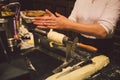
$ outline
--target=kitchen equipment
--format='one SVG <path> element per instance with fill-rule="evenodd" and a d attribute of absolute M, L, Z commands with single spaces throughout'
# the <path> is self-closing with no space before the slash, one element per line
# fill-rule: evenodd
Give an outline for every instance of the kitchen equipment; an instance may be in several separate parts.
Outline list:
<path fill-rule="evenodd" d="M 0 19 L 1 29 L 2 27 L 5 33 L 5 36 L 7 40 L 6 41 L 7 45 L 4 46 L 8 46 L 8 53 L 16 53 L 13 51 L 16 51 L 16 49 L 19 50 L 20 44 L 19 46 L 20 41 L 19 43 L 19 38 L 17 32 L 18 34 L 19 20 L 20 6 L 19 2 L 15 2 L 11 3 L 5 4 L 0 3 L 2 4 L 0 8 L 0 12 L 1 16 L 0 14 Z"/>

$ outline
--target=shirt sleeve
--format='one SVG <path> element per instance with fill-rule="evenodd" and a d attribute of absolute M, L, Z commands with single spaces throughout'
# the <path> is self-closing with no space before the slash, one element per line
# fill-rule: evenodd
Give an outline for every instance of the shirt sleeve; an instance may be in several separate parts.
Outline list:
<path fill-rule="evenodd" d="M 69 17 L 68 18 L 72 21 L 76 22 L 76 13 L 79 7 L 79 0 L 76 0 L 75 5 L 74 3 L 74 7 Z"/>
<path fill-rule="evenodd" d="M 106 31 L 108 35 L 108 36 L 112 34 L 113 34 L 114 30 L 115 27 L 119 17 L 120 13 L 120 0 L 108 0 L 108 3 L 107 3 L 103 13 L 101 17 L 99 18 L 98 22 L 101 26 L 102 24 L 102 26 Z"/>

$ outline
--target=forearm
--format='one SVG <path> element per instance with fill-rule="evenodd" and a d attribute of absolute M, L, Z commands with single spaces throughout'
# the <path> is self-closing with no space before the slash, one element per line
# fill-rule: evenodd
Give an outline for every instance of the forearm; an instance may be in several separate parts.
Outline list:
<path fill-rule="evenodd" d="M 87 35 L 94 36 L 102 38 L 105 38 L 107 34 L 105 30 L 101 25 L 97 24 L 82 24 L 74 22 L 69 23 L 66 27 L 66 29 L 72 30 L 77 32 L 82 33 Z"/>

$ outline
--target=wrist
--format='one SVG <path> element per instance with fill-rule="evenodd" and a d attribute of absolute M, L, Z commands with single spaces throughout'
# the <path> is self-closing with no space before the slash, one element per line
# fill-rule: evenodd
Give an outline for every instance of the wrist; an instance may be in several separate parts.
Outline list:
<path fill-rule="evenodd" d="M 66 22 L 64 29 L 71 30 L 73 29 L 74 22 L 70 21 L 67 23 Z"/>

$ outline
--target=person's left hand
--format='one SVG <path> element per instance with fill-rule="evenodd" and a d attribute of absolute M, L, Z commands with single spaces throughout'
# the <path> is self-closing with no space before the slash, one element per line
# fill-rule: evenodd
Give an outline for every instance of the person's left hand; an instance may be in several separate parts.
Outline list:
<path fill-rule="evenodd" d="M 38 28 L 46 28 L 59 29 L 64 29 L 68 28 L 68 24 L 72 21 L 68 20 L 69 19 L 64 16 L 56 12 L 55 15 L 51 12 L 48 10 L 46 10 L 46 13 L 50 16 L 37 17 L 33 20 L 33 24 L 37 25 Z"/>

